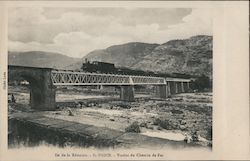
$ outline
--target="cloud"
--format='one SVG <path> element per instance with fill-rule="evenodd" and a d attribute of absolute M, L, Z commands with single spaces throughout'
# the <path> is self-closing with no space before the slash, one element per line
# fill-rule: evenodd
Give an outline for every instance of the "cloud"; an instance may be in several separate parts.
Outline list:
<path fill-rule="evenodd" d="M 9 51 L 24 51 L 39 50 L 44 51 L 57 52 L 74 57 L 82 57 L 92 50 L 106 48 L 112 45 L 130 42 L 164 43 L 172 39 L 176 39 L 187 38 L 199 34 L 205 34 L 212 35 L 212 22 L 211 11 L 207 9 L 180 9 L 148 8 L 150 9 L 138 8 L 129 9 L 123 8 L 13 8 L 9 10 Z"/>
<path fill-rule="evenodd" d="M 192 13 L 183 18 L 183 23 L 178 24 L 169 26 L 168 35 L 169 35 L 169 39 L 171 39 L 180 38 L 178 39 L 187 38 L 196 35 L 212 35 L 212 14 L 211 10 L 202 8 L 204 9 L 193 9 Z"/>

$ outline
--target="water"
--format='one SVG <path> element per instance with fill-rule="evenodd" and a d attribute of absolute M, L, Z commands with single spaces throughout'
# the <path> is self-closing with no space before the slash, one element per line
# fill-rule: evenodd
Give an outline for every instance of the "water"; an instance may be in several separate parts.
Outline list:
<path fill-rule="evenodd" d="M 67 101 L 79 99 L 83 99 L 98 98 L 107 98 L 107 96 L 103 96 L 99 95 L 100 96 L 96 95 L 92 95 L 76 94 L 56 94 L 56 101 Z"/>
<path fill-rule="evenodd" d="M 115 116 L 120 116 L 124 114 L 124 111 L 118 110 L 103 109 L 101 108 L 96 109 L 92 108 L 83 108 L 85 109 L 80 109 L 80 111 L 85 112 L 92 112 L 99 113 L 112 116 L 117 115 Z"/>
<path fill-rule="evenodd" d="M 169 132 L 163 131 L 156 131 L 158 132 L 152 131 L 145 131 L 147 132 L 140 133 L 147 136 L 161 138 L 170 140 L 179 141 L 183 141 L 185 137 L 186 136 L 180 133 Z"/>

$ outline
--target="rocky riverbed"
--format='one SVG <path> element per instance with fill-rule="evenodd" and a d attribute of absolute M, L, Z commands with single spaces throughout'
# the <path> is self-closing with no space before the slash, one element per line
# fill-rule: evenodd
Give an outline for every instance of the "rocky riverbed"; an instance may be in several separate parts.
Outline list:
<path fill-rule="evenodd" d="M 70 92 L 61 90 L 57 94 L 57 111 L 46 111 L 45 114 L 48 117 L 88 124 L 100 127 L 105 127 L 125 132 L 136 132 L 144 135 L 178 141 L 183 141 L 190 142 L 206 146 L 212 146 L 212 93 L 197 93 L 177 94 L 165 100 L 156 99 L 156 97 L 141 95 L 141 97 L 137 97 L 135 102 L 125 102 L 119 101 L 119 96 L 115 93 L 98 94 L 98 92 L 83 94 L 78 91 L 71 90 Z M 9 103 L 9 113 L 20 111 L 30 110 L 28 105 L 29 95 L 26 90 L 20 90 L 12 89 L 11 92 L 15 94 L 18 103 Z"/>

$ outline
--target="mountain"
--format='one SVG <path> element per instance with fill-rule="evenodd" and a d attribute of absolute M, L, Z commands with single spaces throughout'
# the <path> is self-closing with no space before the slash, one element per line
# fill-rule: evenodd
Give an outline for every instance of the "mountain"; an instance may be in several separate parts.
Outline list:
<path fill-rule="evenodd" d="M 203 74 L 207 76 L 212 77 L 212 38 L 211 36 L 199 35 L 200 36 L 195 36 L 188 39 L 180 40 L 175 40 L 169 41 L 156 47 L 151 53 L 145 56 L 136 64 L 132 67 L 147 70 L 151 70 L 169 73 L 174 73 L 172 72 L 180 73 L 184 73 L 194 75 L 201 75 Z"/>
<path fill-rule="evenodd" d="M 123 66 L 131 68 L 144 70 L 157 71 L 165 73 L 182 73 L 196 75 L 201 75 L 203 74 L 212 78 L 212 36 L 202 35 L 197 35 L 199 36 L 194 36 L 187 39 L 179 40 L 172 40 L 162 44 L 152 44 L 133 42 L 135 43 L 130 43 L 108 47 L 107 49 L 97 50 L 91 52 L 86 56 L 82 59 L 87 59 L 91 61 L 100 61 L 113 63 L 117 66 Z M 76 63 L 78 64 L 71 65 L 71 69 L 75 69 L 80 68 L 81 62 Z"/>
<path fill-rule="evenodd" d="M 134 66 L 143 57 L 151 53 L 153 49 L 159 45 L 160 44 L 151 44 L 136 42 L 132 42 L 134 43 L 129 43 L 120 45 L 116 45 L 109 47 L 106 49 L 95 50 L 89 53 L 79 61 L 78 62 L 65 67 L 67 69 L 73 70 L 78 69 L 80 69 L 82 64 L 85 59 L 87 59 L 90 61 L 101 61 L 105 62 L 114 63 L 116 67 L 117 66 L 130 67 Z"/>
<path fill-rule="evenodd" d="M 121 45 L 117 45 L 106 48 L 108 49 L 100 50 L 96 50 L 91 52 L 86 56 L 83 58 L 91 61 L 95 60 L 98 61 L 102 61 L 106 62 L 113 63 L 117 66 L 122 66 L 131 67 L 137 64 L 141 59 L 142 58 L 150 54 L 154 49 L 154 48 L 158 46 L 160 44 L 149 44 L 145 43 L 133 42 L 134 43 L 129 43 Z"/>
<path fill-rule="evenodd" d="M 81 59 L 79 58 L 73 58 L 57 53 L 53 53 L 37 51 L 25 52 L 9 52 L 8 60 L 10 65 L 20 65 L 40 67 L 50 67 L 68 69 L 73 70 L 81 68 L 82 62 L 86 59 L 93 61 L 100 61 L 114 63 L 116 67 L 120 66 L 143 70 L 156 71 L 164 73 L 179 73 L 195 75 L 205 75 L 212 78 L 212 59 L 213 55 L 212 48 L 212 36 L 202 35 L 197 35 L 199 36 L 194 36 L 187 39 L 177 40 L 172 40 L 162 44 L 152 44 L 146 43 L 134 42 L 118 45 L 111 46 L 105 49 L 95 50 L 91 52 Z"/>
<path fill-rule="evenodd" d="M 11 65 L 29 66 L 36 67 L 45 67 L 56 68 L 60 69 L 71 64 L 73 64 L 79 61 L 81 59 L 77 58 L 74 58 L 70 57 L 57 53 L 46 52 L 38 51 L 31 51 L 27 52 L 9 52 L 8 55 L 8 64 Z"/>

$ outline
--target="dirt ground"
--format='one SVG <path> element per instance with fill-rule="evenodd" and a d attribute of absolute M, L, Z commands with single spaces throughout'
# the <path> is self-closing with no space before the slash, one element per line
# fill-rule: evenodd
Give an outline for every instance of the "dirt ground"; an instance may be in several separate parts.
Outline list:
<path fill-rule="evenodd" d="M 119 101 L 119 96 L 117 92 L 100 91 L 95 90 L 80 91 L 75 89 L 65 90 L 61 89 L 57 91 L 57 111 L 46 111 L 46 116 L 71 121 L 105 127 L 122 131 L 131 132 L 139 132 L 145 135 L 173 140 L 193 142 L 206 146 L 212 146 L 212 93 L 193 93 L 177 94 L 165 100 L 162 100 L 155 97 L 143 94 L 137 94 L 136 101 L 134 102 L 125 102 Z M 10 103 L 9 106 L 9 113 L 20 111 L 29 111 L 29 90 L 25 87 L 9 87 L 9 93 L 13 93 L 16 99 L 16 104 Z"/>

